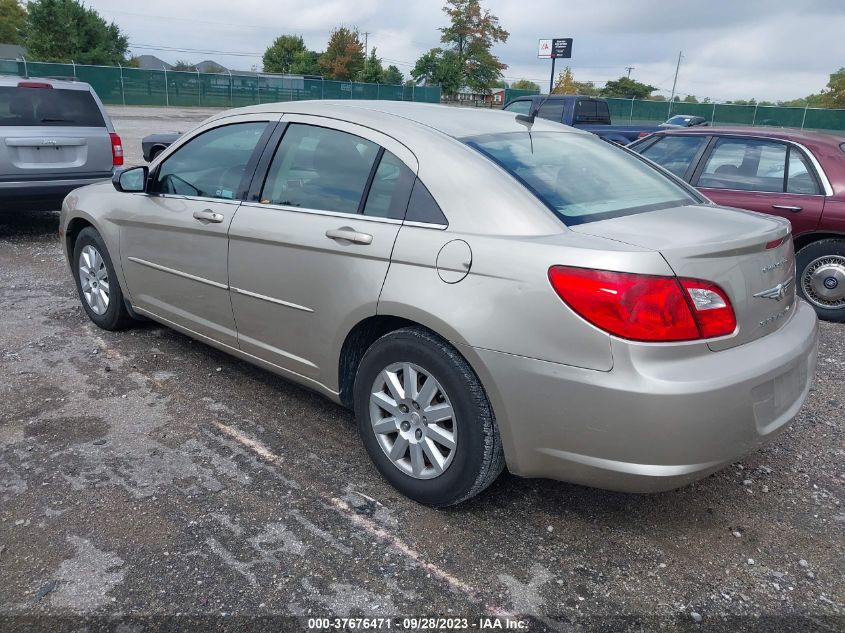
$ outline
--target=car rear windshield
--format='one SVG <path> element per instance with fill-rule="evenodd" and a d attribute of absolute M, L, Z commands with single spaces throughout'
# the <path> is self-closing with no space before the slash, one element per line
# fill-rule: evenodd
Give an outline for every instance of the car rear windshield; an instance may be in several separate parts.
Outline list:
<path fill-rule="evenodd" d="M 99 108 L 92 95 L 88 90 L 68 90 L 52 88 L 13 87 L 0 87 L 0 126 L 97 127 L 104 127 L 105 123 Z"/>
<path fill-rule="evenodd" d="M 549 132 L 518 132 L 473 137 L 462 139 L 469 145 L 497 163 L 525 186 L 568 225 L 572 225 L 677 206 L 703 202 L 688 190 L 632 154 L 593 135 Z"/>

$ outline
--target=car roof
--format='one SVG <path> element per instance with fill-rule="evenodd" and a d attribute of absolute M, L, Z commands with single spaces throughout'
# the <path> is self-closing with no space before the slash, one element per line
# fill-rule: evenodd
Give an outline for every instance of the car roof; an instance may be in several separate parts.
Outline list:
<path fill-rule="evenodd" d="M 273 112 L 322 116 L 373 127 L 388 134 L 398 128 L 407 128 L 409 123 L 435 130 L 455 138 L 462 138 L 490 134 L 514 132 L 525 132 L 528 126 L 510 112 L 411 102 L 368 100 L 314 100 L 263 104 L 228 111 L 217 116 Z M 580 135 L 585 133 L 564 125 L 537 118 L 531 127 L 531 131 L 569 132 Z"/>
<path fill-rule="evenodd" d="M 788 128 L 747 127 L 739 126 L 724 127 L 720 126 L 716 127 L 711 126 L 703 128 L 684 128 L 661 131 L 654 133 L 658 135 L 677 134 L 704 135 L 738 135 L 757 138 L 767 138 L 797 142 L 802 144 L 833 147 L 837 147 L 845 141 L 845 136 Z"/>
<path fill-rule="evenodd" d="M 65 79 L 34 77 L 6 76 L 0 76 L 0 86 L 5 87 L 16 87 L 22 82 L 27 82 L 46 83 L 57 89 L 82 90 L 91 90 L 90 86 L 87 82 L 76 81 L 71 78 Z"/>

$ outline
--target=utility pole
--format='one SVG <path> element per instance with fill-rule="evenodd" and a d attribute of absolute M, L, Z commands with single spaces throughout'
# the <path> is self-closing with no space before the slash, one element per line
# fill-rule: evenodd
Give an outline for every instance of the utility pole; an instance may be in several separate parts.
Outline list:
<path fill-rule="evenodd" d="M 629 79 L 631 74 L 631 73 L 635 68 L 636 67 L 632 67 L 628 66 L 630 67 L 625 67 L 627 71 L 627 75 Z"/>
<path fill-rule="evenodd" d="M 670 99 L 669 108 L 669 115 L 671 115 L 674 99 L 679 69 L 682 57 L 682 51 L 680 51 L 679 54 L 674 78 L 672 91 Z"/>
<path fill-rule="evenodd" d="M 365 69 L 367 68 L 369 52 L 368 45 L 368 38 L 369 32 L 364 31 L 365 41 Z"/>

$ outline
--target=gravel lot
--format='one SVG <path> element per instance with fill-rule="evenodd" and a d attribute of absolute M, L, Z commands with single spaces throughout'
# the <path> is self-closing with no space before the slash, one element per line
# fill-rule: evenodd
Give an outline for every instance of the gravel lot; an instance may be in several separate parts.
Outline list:
<path fill-rule="evenodd" d="M 531 630 L 678 630 L 845 631 L 845 440 L 845 326 L 824 323 L 816 385 L 793 426 L 765 449 L 693 486 L 655 496 L 633 496 L 504 475 L 483 496 L 450 511 L 433 511 L 402 498 L 379 477 L 359 443 L 350 413 L 311 393 L 167 329 L 148 323 L 124 334 L 99 331 L 82 312 L 56 238 L 56 213 L 22 214 L 0 212 L 0 615 L 0 631 L 25 630 L 30 625 L 77 631 L 86 617 L 90 630 L 109 630 L 128 617 L 153 630 L 306 628 L 307 619 L 294 623 L 274 616 L 468 616 L 470 629 L 484 616 L 515 616 Z M 150 131 L 185 130 L 212 112 L 115 107 L 112 112 L 131 164 L 140 162 L 139 138 Z"/>

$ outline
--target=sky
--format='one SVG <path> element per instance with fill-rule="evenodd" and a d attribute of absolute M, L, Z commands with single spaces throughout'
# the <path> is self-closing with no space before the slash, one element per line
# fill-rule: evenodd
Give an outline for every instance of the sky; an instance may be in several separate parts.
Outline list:
<path fill-rule="evenodd" d="M 496 45 L 493 52 L 509 67 L 503 73 L 507 82 L 526 77 L 548 89 L 551 61 L 537 59 L 538 38 L 574 37 L 572 60 L 558 60 L 558 70 L 568 62 L 577 80 L 601 83 L 627 74 L 626 67 L 633 67 L 630 77 L 658 87 L 657 94 L 670 95 L 679 52 L 683 51 L 676 93 L 720 100 L 739 99 L 777 100 L 801 97 L 822 90 L 832 72 L 845 65 L 845 0 L 498 0 L 482 0 L 482 5 L 499 17 L 501 26 L 511 33 L 506 43 Z M 341 25 L 368 32 L 369 47 L 375 46 L 385 66 L 395 64 L 407 77 L 416 59 L 431 47 L 440 46 L 438 28 L 446 24 L 442 0 L 240 0 L 146 0 L 142 3 L 127 3 L 123 0 L 87 0 L 105 19 L 116 22 L 129 37 L 132 54 L 153 54 L 171 63 L 180 58 L 194 63 L 210 58 L 231 69 L 261 68 L 261 54 L 278 34 L 301 34 L 309 48 L 322 52 L 332 29 Z"/>

